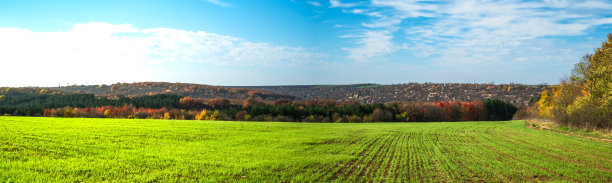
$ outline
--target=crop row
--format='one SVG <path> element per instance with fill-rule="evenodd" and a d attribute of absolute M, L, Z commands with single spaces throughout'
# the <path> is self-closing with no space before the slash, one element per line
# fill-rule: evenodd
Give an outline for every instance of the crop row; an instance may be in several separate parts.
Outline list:
<path fill-rule="evenodd" d="M 266 123 L 207 121 L 46 118 L 0 117 L 0 176 L 0 182 L 88 182 L 115 181 L 144 182 L 148 181 L 197 182 L 205 181 L 334 182 L 525 182 L 548 181 L 592 182 L 612 182 L 612 143 L 536 130 L 525 127 L 522 121 L 498 122 L 412 123 L 324 124 L 302 123 Z"/>

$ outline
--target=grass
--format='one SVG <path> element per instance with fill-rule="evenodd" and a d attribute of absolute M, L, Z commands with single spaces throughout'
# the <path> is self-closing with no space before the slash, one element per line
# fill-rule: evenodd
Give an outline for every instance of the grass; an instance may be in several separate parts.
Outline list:
<path fill-rule="evenodd" d="M 535 129 L 548 131 L 565 134 L 570 135 L 579 136 L 589 138 L 594 138 L 610 142 L 612 142 L 612 132 L 608 132 L 603 130 L 591 130 L 589 131 L 581 129 L 576 129 L 563 126 L 560 126 L 554 122 L 542 120 L 525 120 L 527 125 Z"/>
<path fill-rule="evenodd" d="M 408 123 L 330 124 L 295 123 L 149 120 L 58 118 L 12 117 L 0 117 L 0 182 L 89 182 L 112 181 L 145 182 L 149 181 L 174 182 L 216 181 L 275 182 L 286 181 L 305 182 L 404 182 L 408 181 L 441 182 L 471 182 L 475 181 L 494 182 L 568 181 L 589 182 L 612 182 L 612 143 L 528 128 L 521 121 L 495 122 Z"/>

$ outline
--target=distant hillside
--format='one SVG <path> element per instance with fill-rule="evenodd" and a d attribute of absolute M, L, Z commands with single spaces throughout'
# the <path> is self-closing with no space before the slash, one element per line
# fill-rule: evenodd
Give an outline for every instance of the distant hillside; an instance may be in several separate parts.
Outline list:
<path fill-rule="evenodd" d="M 45 89 L 69 93 L 89 93 L 98 96 L 112 96 L 121 95 L 131 97 L 136 96 L 160 94 L 177 94 L 183 96 L 188 96 L 194 98 L 201 98 L 205 99 L 218 98 L 222 98 L 243 100 L 251 97 L 263 100 L 272 100 L 283 99 L 298 100 L 299 98 L 295 96 L 270 91 L 266 91 L 254 89 L 236 88 L 228 88 L 220 86 L 216 86 L 197 84 L 178 83 L 156 82 L 141 82 L 137 83 L 120 83 L 109 85 L 77 85 L 62 87 L 50 87 Z"/>
<path fill-rule="evenodd" d="M 472 84 L 450 83 L 443 84 L 427 83 L 415 83 L 388 85 L 368 84 L 338 85 L 296 85 L 274 86 L 216 86 L 197 84 L 154 82 L 141 82 L 137 83 L 121 83 L 109 85 L 69 86 L 63 87 L 35 88 L 0 88 L 4 90 L 17 90 L 28 93 L 39 93 L 42 88 L 46 92 L 73 93 L 89 93 L 99 96 L 105 96 L 110 97 L 120 95 L 131 97 L 138 96 L 160 94 L 176 94 L 189 97 L 206 99 L 219 98 L 226 98 L 238 103 L 245 99 L 252 97 L 266 101 L 273 101 L 278 99 L 301 100 L 315 100 L 320 99 L 341 101 L 354 100 L 364 103 L 382 103 L 398 101 L 420 101 L 424 102 L 447 101 L 471 101 L 489 98 L 496 98 L 523 107 L 527 105 L 531 99 L 538 97 L 543 90 L 549 86 L 541 85 L 503 84 L 499 85 L 489 84 Z"/>
<path fill-rule="evenodd" d="M 532 98 L 538 97 L 543 90 L 549 86 L 545 85 L 533 85 L 511 84 L 493 85 L 495 84 L 472 84 L 450 83 L 445 84 L 423 83 L 410 83 L 406 84 L 385 85 L 369 84 L 339 85 L 299 85 L 277 86 L 227 86 L 238 88 L 247 88 L 277 92 L 291 95 L 306 99 L 355 100 L 365 103 L 381 103 L 397 101 L 421 101 L 425 102 L 442 101 L 470 101 L 488 98 L 495 98 L 512 103 L 520 107 L 526 106 Z"/>

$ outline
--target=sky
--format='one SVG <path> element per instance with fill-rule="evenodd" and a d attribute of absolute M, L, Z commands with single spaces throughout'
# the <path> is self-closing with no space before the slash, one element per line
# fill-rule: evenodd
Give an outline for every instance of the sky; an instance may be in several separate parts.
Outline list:
<path fill-rule="evenodd" d="M 594 52 L 612 31 L 612 0 L 589 1 L 554 0 L 534 1 L 503 0 L 499 1 L 477 0 L 440 1 L 432 0 L 183 0 L 170 1 L 152 0 L 58 1 L 0 0 L 0 86 L 47 86 L 86 85 L 149 81 L 193 83 L 230 86 L 375 83 L 386 84 L 431 82 L 436 83 L 492 83 L 557 84 L 561 78 L 569 76 L 574 65 L 586 54 Z"/>

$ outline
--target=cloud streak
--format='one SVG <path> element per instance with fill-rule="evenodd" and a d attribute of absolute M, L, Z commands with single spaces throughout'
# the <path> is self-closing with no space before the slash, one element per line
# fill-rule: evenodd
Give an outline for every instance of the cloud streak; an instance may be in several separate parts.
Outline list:
<path fill-rule="evenodd" d="M 392 37 L 389 35 L 389 31 L 367 31 L 363 35 L 357 36 L 359 38 L 357 42 L 358 47 L 352 48 L 344 48 L 342 49 L 348 51 L 348 58 L 355 61 L 364 62 L 368 62 L 368 59 L 374 57 L 388 54 L 394 52 L 396 48 L 393 45 L 391 41 Z"/>
<path fill-rule="evenodd" d="M 308 4 L 318 7 L 322 6 L 323 5 L 316 1 L 307 1 L 307 5 Z"/>
<path fill-rule="evenodd" d="M 230 4 L 222 2 L 223 1 L 217 0 L 204 0 L 204 1 L 217 5 L 226 7 L 231 6 Z"/>
<path fill-rule="evenodd" d="M 336 7 L 344 8 L 350 8 L 355 7 L 360 5 L 360 3 L 343 3 L 339 0 L 330 0 L 330 8 L 338 8 Z"/>
<path fill-rule="evenodd" d="M 502 56 L 512 54 L 514 50 L 520 50 L 522 45 L 534 45 L 539 40 L 557 36 L 577 36 L 584 35 L 591 28 L 612 23 L 609 10 L 612 3 L 600 1 L 520 1 L 511 0 L 505 1 L 471 0 L 457 1 L 416 1 L 394 0 L 372 0 L 369 4 L 361 6 L 333 6 L 341 8 L 346 12 L 370 17 L 370 21 L 361 22 L 362 30 L 361 36 L 352 37 L 355 41 L 355 48 L 347 47 L 349 58 L 355 60 L 378 60 L 389 54 L 402 50 L 411 51 L 414 55 L 425 56 L 437 55 L 439 57 L 431 59 L 443 62 L 456 62 L 489 59 L 493 57 L 503 60 Z M 380 39 L 379 42 L 392 42 L 388 44 L 378 44 L 386 47 L 378 50 L 391 50 L 372 54 L 362 54 L 353 50 L 368 50 L 369 45 L 363 42 L 377 42 L 373 39 Z M 382 37 L 371 33 L 372 31 L 385 32 L 387 36 Z M 420 22 L 409 26 L 402 24 L 411 22 Z M 457 53 L 463 53 L 461 57 L 457 57 Z M 435 47 L 435 54 L 425 52 L 433 52 Z"/>

